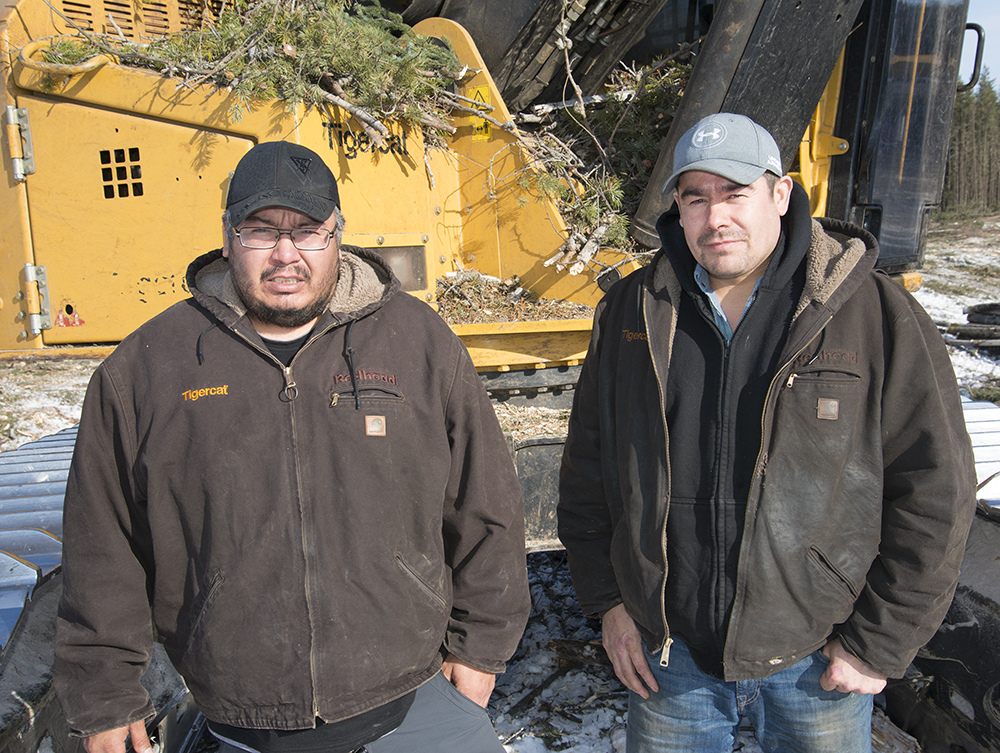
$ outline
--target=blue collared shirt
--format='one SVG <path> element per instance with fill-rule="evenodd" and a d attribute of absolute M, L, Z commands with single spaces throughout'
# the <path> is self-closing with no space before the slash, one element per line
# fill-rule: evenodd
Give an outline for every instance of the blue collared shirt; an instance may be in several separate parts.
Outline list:
<path fill-rule="evenodd" d="M 733 334 L 733 329 L 723 311 L 720 300 L 711 285 L 708 272 L 700 264 L 696 264 L 694 278 L 698 286 L 705 294 L 711 305 L 716 325 L 725 338 L 727 343 L 731 341 Z M 758 278 L 740 316 L 740 322 L 754 300 L 762 278 Z"/>

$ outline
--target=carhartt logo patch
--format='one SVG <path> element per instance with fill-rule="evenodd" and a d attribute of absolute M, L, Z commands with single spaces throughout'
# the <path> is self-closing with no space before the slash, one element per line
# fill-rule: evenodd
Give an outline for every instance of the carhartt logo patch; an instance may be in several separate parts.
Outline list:
<path fill-rule="evenodd" d="M 831 398 L 818 398 L 817 413 L 817 418 L 824 420 L 837 420 L 839 417 L 839 400 Z"/>
<path fill-rule="evenodd" d="M 366 435 L 371 436 L 386 436 L 386 420 L 384 416 L 365 416 L 366 430 Z"/>
<path fill-rule="evenodd" d="M 185 401 L 196 401 L 203 397 L 224 395 L 228 396 L 228 385 L 225 385 L 217 387 L 213 387 L 184 391 L 182 395 Z"/>
<path fill-rule="evenodd" d="M 308 158 L 298 157 L 289 157 L 290 160 L 303 177 L 307 177 L 312 160 Z"/>

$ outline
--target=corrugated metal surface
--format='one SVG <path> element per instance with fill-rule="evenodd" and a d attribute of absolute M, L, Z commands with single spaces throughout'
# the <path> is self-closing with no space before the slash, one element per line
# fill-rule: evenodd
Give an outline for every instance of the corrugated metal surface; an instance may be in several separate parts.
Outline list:
<path fill-rule="evenodd" d="M 977 482 L 982 485 L 977 495 L 979 499 L 996 508 L 1000 508 L 1000 407 L 992 403 L 965 401 L 963 405 L 967 429 L 971 436 L 975 455 Z"/>
<path fill-rule="evenodd" d="M 0 455 L 0 647 L 5 649 L 26 603 L 36 587 L 56 571 L 61 562 L 62 510 L 66 481 L 76 435 L 76 426 L 24 446 Z"/>

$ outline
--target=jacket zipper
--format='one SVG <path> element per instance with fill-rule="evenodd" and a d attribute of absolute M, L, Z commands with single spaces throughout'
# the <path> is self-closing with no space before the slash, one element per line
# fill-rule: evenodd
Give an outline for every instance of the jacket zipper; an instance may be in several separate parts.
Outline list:
<path fill-rule="evenodd" d="M 370 393 L 379 393 L 374 395 L 368 395 L 374 399 L 391 400 L 403 400 L 402 394 L 395 390 L 379 387 L 371 386 L 358 389 L 359 394 Z M 348 395 L 352 393 L 352 389 L 342 389 L 344 390 L 334 391 L 331 397 L 330 407 L 336 407 L 342 395 Z"/>
<path fill-rule="evenodd" d="M 749 507 L 750 500 L 755 500 L 751 517 L 749 508 L 746 518 L 744 533 L 751 520 L 757 517 L 764 484 L 763 479 L 768 460 L 766 441 L 767 416 L 774 400 L 775 388 L 781 379 L 782 373 L 793 365 L 795 361 L 808 347 L 830 322 L 833 316 L 831 312 L 823 319 L 801 347 L 778 369 L 769 386 L 765 398 L 765 405 L 761 415 L 760 430 L 760 449 L 754 468 L 754 472 L 747 498 Z M 740 609 L 740 588 L 745 579 L 743 575 L 745 551 L 742 544 L 738 562 L 736 581 L 737 592 L 730 617 L 729 626 L 736 624 Z M 728 637 L 723 650 L 723 666 L 725 671 L 729 642 Z M 789 374 L 785 381 L 790 386 L 795 380 L 796 374 Z"/>
<path fill-rule="evenodd" d="M 850 380 L 842 377 L 857 378 L 857 374 L 845 370 L 829 369 L 825 369 L 822 373 L 837 374 L 841 375 L 841 379 L 836 379 L 828 378 L 822 381 L 828 383 L 846 382 Z M 814 372 L 801 371 L 790 373 L 786 383 L 786 388 L 792 388 L 796 380 L 807 375 Z M 821 380 L 816 379 L 817 383 Z"/>
<path fill-rule="evenodd" d="M 286 367 L 266 348 L 261 349 L 247 337 L 233 327 L 232 331 L 236 332 L 250 347 L 265 354 L 281 369 L 285 382 L 283 393 L 289 402 L 290 419 L 291 425 L 297 501 L 300 509 L 301 531 L 303 546 L 303 554 L 306 570 L 304 588 L 310 627 L 310 674 L 313 717 L 319 717 L 316 663 L 315 632 L 313 628 L 312 590 L 311 585 L 312 569 L 309 565 L 309 533 L 306 518 L 302 509 L 302 484 L 297 449 L 297 428 L 293 403 L 299 393 L 292 372 L 291 365 L 301 352 L 313 342 L 338 324 L 333 322 L 305 342 Z"/>
<path fill-rule="evenodd" d="M 832 314 L 826 317 L 819 325 L 816 330 L 796 352 L 780 367 L 769 385 L 765 399 L 765 405 L 761 415 L 760 430 L 760 447 L 748 499 L 760 496 L 758 486 L 762 479 L 763 472 L 767 463 L 767 452 L 765 444 L 767 417 L 773 402 L 776 386 L 779 382 L 782 373 L 793 365 L 794 363 L 832 319 Z M 793 372 L 789 374 L 785 381 L 786 387 L 791 387 L 799 375 Z M 754 509 L 754 517 L 756 517 L 757 505 Z"/>
<path fill-rule="evenodd" d="M 664 644 L 661 649 L 659 663 L 664 669 L 668 665 L 670 648 L 674 640 L 670 636 L 665 611 L 665 591 L 668 576 L 666 530 L 669 509 L 672 480 L 669 461 L 669 436 L 664 407 L 664 398 L 665 392 L 663 380 L 658 369 L 652 346 L 653 337 L 648 316 L 648 311 L 645 300 L 647 294 L 644 289 L 643 298 L 642 314 L 647 336 L 647 346 L 657 383 L 660 400 L 660 416 L 663 424 L 664 438 L 664 466 L 667 470 L 667 482 L 663 528 L 661 532 L 661 553 L 664 573 L 659 593 L 659 599 L 664 638 Z"/>
<path fill-rule="evenodd" d="M 295 460 L 296 491 L 300 509 L 300 513 L 305 571 L 305 595 L 310 626 L 310 677 L 312 689 L 313 718 L 320 718 L 320 711 L 318 705 L 318 687 L 316 667 L 316 646 L 315 631 L 313 627 L 312 589 L 313 567 L 310 567 L 309 549 L 310 531 L 302 505 L 302 490 L 303 486 L 300 474 L 300 464 L 298 460 L 297 426 L 293 404 L 298 391 L 290 368 L 300 353 L 320 337 L 338 325 L 335 321 L 319 332 L 313 334 L 293 356 L 288 366 L 282 366 L 286 381 L 285 394 L 289 402 L 292 428 L 293 456 Z"/>

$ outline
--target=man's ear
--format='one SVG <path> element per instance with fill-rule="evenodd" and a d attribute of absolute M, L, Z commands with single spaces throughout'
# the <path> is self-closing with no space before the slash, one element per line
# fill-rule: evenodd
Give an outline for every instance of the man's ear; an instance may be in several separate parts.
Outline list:
<path fill-rule="evenodd" d="M 225 223 L 223 226 L 223 235 L 222 254 L 224 258 L 228 258 L 229 254 L 229 249 L 230 239 L 229 235 L 226 231 Z"/>
<path fill-rule="evenodd" d="M 789 175 L 784 175 L 775 184 L 773 197 L 778 209 L 780 216 L 784 216 L 787 212 L 789 206 L 791 193 L 794 185 L 793 179 Z"/>
<path fill-rule="evenodd" d="M 683 227 L 684 225 L 682 217 L 679 212 L 680 208 L 680 199 L 679 192 L 675 189 L 673 193 L 673 197 L 675 204 L 678 209 L 679 217 L 678 221 L 680 226 Z"/>

